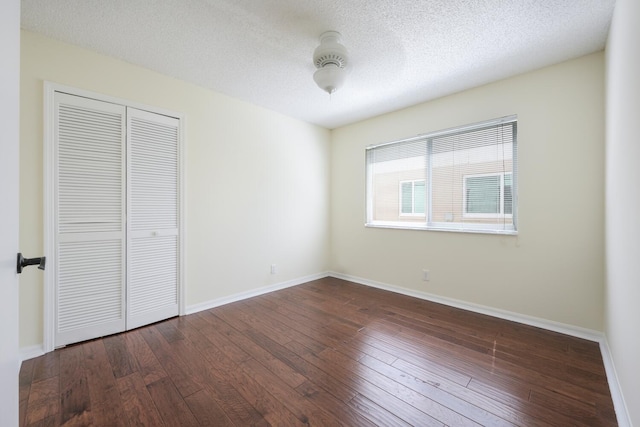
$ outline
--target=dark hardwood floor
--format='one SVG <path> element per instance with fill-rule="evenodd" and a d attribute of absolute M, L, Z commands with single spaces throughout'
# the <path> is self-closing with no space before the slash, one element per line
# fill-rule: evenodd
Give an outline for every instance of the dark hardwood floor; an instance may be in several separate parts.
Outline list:
<path fill-rule="evenodd" d="M 548 331 L 444 306 L 332 278 L 328 278 L 119 334 L 71 346 L 24 362 L 20 374 L 20 403 L 21 425 L 172 426 L 289 426 L 306 425 L 329 426 L 506 426 L 613 426 L 617 424 L 598 344 Z"/>

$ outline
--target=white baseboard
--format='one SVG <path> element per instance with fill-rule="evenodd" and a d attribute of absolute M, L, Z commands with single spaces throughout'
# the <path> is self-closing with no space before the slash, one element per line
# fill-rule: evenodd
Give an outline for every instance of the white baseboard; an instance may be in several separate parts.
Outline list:
<path fill-rule="evenodd" d="M 227 304 L 239 301 L 264 294 L 302 284 L 311 281 L 320 279 L 329 276 L 329 272 L 323 272 L 275 284 L 239 293 L 192 305 L 186 307 L 186 315 L 191 314 L 206 310 Z"/>
<path fill-rule="evenodd" d="M 601 332 L 526 315 L 467 302 L 409 289 L 335 272 L 330 272 L 329 276 L 409 296 L 442 304 L 519 323 L 544 329 L 600 343 L 599 344 L 618 423 L 620 427 L 628 427 L 632 426 L 624 398 L 620 386 L 605 334 Z"/>
<path fill-rule="evenodd" d="M 618 377 L 608 343 L 605 334 L 600 341 L 600 347 L 611 395 L 614 405 L 616 415 L 619 427 L 632 427 L 631 419 L 620 385 Z"/>
<path fill-rule="evenodd" d="M 596 342 L 600 342 L 602 336 L 602 332 L 526 315 L 509 311 L 467 302 L 424 292 L 412 290 L 367 279 L 334 272 L 330 272 L 329 276 L 389 291 L 462 309 L 528 325 Z"/>
<path fill-rule="evenodd" d="M 278 290 L 302 284 L 311 281 L 320 279 L 328 276 L 329 272 L 324 272 L 306 276 L 248 291 L 239 293 L 209 301 L 189 306 L 187 306 L 184 314 L 190 314 L 249 298 Z M 20 348 L 19 352 L 21 361 L 28 360 L 45 354 L 44 346 L 41 344 L 32 346 Z"/>
<path fill-rule="evenodd" d="M 20 356 L 20 360 L 23 361 L 38 357 L 45 354 L 43 345 L 32 345 L 34 346 L 23 347 L 19 349 Z"/>

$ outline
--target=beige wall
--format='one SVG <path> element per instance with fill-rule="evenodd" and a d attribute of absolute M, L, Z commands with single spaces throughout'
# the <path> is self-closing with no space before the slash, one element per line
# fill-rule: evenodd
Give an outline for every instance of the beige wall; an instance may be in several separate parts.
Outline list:
<path fill-rule="evenodd" d="M 632 424 L 640 427 L 640 307 L 640 208 L 640 169 L 637 164 L 640 157 L 640 57 L 640 3 L 636 0 L 617 0 L 607 48 L 607 82 L 606 207 L 606 260 L 607 272 L 605 306 L 605 328 L 615 367 Z"/>
<path fill-rule="evenodd" d="M 331 268 L 337 272 L 392 285 L 595 330 L 603 330 L 604 234 L 604 56 L 601 52 L 334 130 L 332 136 L 331 163 L 331 225 L 332 237 Z M 501 236 L 444 232 L 365 228 L 365 149 L 367 145 L 407 138 L 415 135 L 505 116 L 518 114 L 519 182 L 519 236 Z M 432 281 L 422 282 L 422 268 L 430 269 Z"/>
<path fill-rule="evenodd" d="M 39 256 L 43 251 L 43 84 L 45 80 L 182 113 L 186 118 L 186 185 L 187 189 L 186 240 L 186 302 L 187 306 L 326 271 L 328 266 L 329 232 L 329 131 L 120 61 L 28 32 L 22 32 L 21 80 L 20 247 L 27 256 Z M 43 276 L 39 270 L 28 268 L 20 278 L 20 343 L 23 348 L 41 344 L 43 339 Z M 278 274 L 270 275 L 270 264 L 278 264 Z"/>

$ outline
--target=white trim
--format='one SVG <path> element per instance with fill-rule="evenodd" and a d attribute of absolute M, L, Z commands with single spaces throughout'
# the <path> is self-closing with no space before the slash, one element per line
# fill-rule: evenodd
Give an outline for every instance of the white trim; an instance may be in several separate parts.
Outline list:
<path fill-rule="evenodd" d="M 510 311 L 467 302 L 424 292 L 413 290 L 350 275 L 334 272 L 329 272 L 329 276 L 376 288 L 393 292 L 449 306 L 495 317 L 568 335 L 596 342 L 600 342 L 602 336 L 602 332 L 526 315 Z"/>
<path fill-rule="evenodd" d="M 472 224 L 474 228 L 465 228 L 461 227 L 461 223 L 447 223 L 439 222 L 427 224 L 416 222 L 378 221 L 363 224 L 368 228 L 378 228 L 399 229 L 425 231 L 447 232 L 451 232 L 473 234 L 504 235 L 518 235 L 518 231 L 512 228 L 500 229 L 491 228 L 490 224 Z M 483 225 L 488 227 L 482 228 Z"/>
<path fill-rule="evenodd" d="M 186 193 L 187 186 L 186 181 L 187 174 L 186 173 L 186 117 L 181 115 L 180 119 L 179 133 L 178 162 L 179 192 L 178 199 L 179 205 L 178 220 L 179 224 L 178 249 L 178 279 L 180 284 L 178 291 L 179 315 L 186 315 L 186 279 L 187 275 L 186 268 L 186 235 L 187 227 L 186 204 L 187 200 Z"/>
<path fill-rule="evenodd" d="M 603 334 L 600 340 L 600 348 L 611 395 L 615 411 L 618 424 L 621 427 L 631 427 L 632 425 L 631 420 L 620 384 L 606 336 Z"/>
<path fill-rule="evenodd" d="M 20 361 L 24 362 L 24 361 L 41 356 L 45 354 L 44 347 L 41 345 L 32 345 L 34 346 L 22 347 L 19 351 Z"/>
<path fill-rule="evenodd" d="M 45 80 L 44 84 L 43 121 L 43 146 L 44 234 L 44 244 L 45 254 L 53 262 L 48 262 L 44 277 L 43 334 L 43 349 L 45 353 L 55 350 L 55 313 L 53 309 L 53 303 L 55 296 L 54 284 L 56 275 L 55 266 L 55 240 L 53 233 L 55 229 L 54 195 L 55 183 L 55 170 L 53 166 L 54 154 L 54 92 L 60 92 L 137 109 L 178 119 L 180 123 L 179 130 L 179 201 L 180 205 L 179 220 L 179 287 L 178 294 L 180 315 L 186 314 L 186 266 L 187 254 L 185 237 L 186 233 L 186 184 L 185 161 L 184 157 L 186 141 L 185 136 L 186 119 L 184 115 L 173 111 L 99 93 L 51 82 Z"/>
<path fill-rule="evenodd" d="M 315 280 L 321 279 L 332 275 L 328 272 L 324 272 L 302 277 L 279 283 L 243 292 L 238 293 L 197 304 L 192 305 L 187 307 L 186 312 L 187 315 L 235 302 L 272 292 L 299 285 Z"/>
<path fill-rule="evenodd" d="M 43 168 L 44 216 L 43 220 L 44 226 L 44 252 L 48 260 L 47 267 L 44 272 L 43 294 L 43 349 L 45 353 L 54 350 L 55 316 L 53 305 L 55 294 L 53 287 L 56 275 L 55 267 L 56 263 L 55 256 L 55 204 L 54 199 L 55 179 L 54 156 L 54 98 L 55 88 L 48 82 L 44 82 L 43 122 Z"/>
<path fill-rule="evenodd" d="M 60 92 L 101 101 L 120 105 L 146 111 L 179 119 L 182 122 L 184 115 L 181 113 L 163 108 L 141 103 L 127 99 L 112 96 L 97 92 L 90 91 L 48 81 L 44 82 L 45 97 L 48 95 L 52 96 L 54 92 Z M 51 106 L 53 106 L 53 99 L 51 99 Z"/>

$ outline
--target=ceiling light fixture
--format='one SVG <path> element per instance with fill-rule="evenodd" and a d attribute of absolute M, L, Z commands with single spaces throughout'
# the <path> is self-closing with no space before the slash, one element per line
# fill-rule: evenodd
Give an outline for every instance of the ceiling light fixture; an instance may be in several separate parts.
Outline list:
<path fill-rule="evenodd" d="M 320 35 L 320 44 L 315 50 L 313 56 L 313 63 L 317 69 L 314 74 L 313 78 L 317 85 L 323 90 L 330 94 L 336 91 L 344 84 L 347 74 L 348 53 L 345 47 L 341 43 L 341 33 L 334 31 L 327 31 Z"/>

